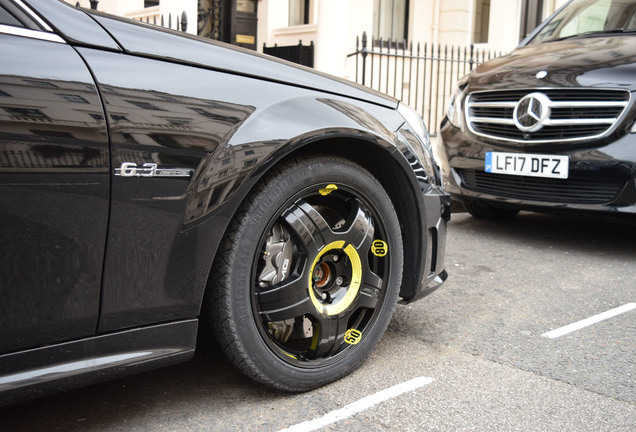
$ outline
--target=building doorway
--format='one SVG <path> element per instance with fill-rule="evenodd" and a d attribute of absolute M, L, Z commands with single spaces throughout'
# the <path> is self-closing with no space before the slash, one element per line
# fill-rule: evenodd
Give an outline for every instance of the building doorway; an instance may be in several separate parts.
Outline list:
<path fill-rule="evenodd" d="M 198 0 L 198 24 L 197 35 L 255 50 L 257 46 L 257 0 Z"/>

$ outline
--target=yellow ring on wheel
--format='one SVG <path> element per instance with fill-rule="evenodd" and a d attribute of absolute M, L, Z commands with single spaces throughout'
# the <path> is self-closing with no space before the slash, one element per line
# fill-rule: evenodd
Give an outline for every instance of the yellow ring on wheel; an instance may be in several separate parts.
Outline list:
<path fill-rule="evenodd" d="M 354 247 L 350 244 L 343 249 L 346 241 L 336 241 L 325 246 L 315 259 L 312 265 L 309 275 L 309 295 L 314 306 L 319 312 L 328 316 L 338 315 L 349 307 L 355 300 L 360 289 L 362 276 L 362 264 L 359 255 Z M 322 256 L 333 249 L 339 249 L 344 251 L 349 258 L 352 268 L 352 276 L 350 284 L 346 294 L 341 301 L 334 304 L 328 305 L 323 304 L 316 296 L 313 289 L 313 274 L 315 267 Z"/>

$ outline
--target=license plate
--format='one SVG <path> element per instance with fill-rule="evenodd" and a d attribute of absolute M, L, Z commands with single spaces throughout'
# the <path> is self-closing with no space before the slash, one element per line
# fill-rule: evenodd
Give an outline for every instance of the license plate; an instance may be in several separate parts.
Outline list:
<path fill-rule="evenodd" d="M 560 155 L 525 154 L 519 153 L 491 152 L 487 152 L 485 160 L 485 171 L 490 173 L 551 178 L 556 178 L 567 179 L 569 172 L 569 157 Z"/>

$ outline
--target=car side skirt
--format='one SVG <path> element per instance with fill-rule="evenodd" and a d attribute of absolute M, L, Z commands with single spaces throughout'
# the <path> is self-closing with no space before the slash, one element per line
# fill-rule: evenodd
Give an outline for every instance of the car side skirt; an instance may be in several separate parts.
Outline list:
<path fill-rule="evenodd" d="M 0 406 L 38 397 L 47 394 L 75 388 L 189 360 L 194 354 L 198 325 L 198 319 L 191 319 L 177 322 L 157 325 L 38 348 L 0 356 Z M 50 359 L 56 359 L 54 364 Z"/>

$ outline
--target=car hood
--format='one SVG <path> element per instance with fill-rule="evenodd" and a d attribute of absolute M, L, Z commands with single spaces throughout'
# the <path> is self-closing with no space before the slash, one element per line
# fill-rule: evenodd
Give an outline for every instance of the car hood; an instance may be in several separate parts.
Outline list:
<path fill-rule="evenodd" d="M 397 100 L 363 86 L 278 59 L 226 44 L 147 24 L 144 24 L 91 10 L 80 9 L 62 1 L 42 0 L 23 0 L 71 44 L 102 49 L 186 64 L 321 91 L 365 101 L 395 109 L 399 105 Z"/>
<path fill-rule="evenodd" d="M 540 43 L 519 48 L 507 55 L 482 64 L 470 74 L 469 85 L 472 91 L 485 87 L 494 89 L 557 87 L 621 88 L 636 92 L 636 36 L 615 36 L 611 37 L 600 37 Z M 538 78 L 537 74 L 544 71 L 548 74 L 543 78 Z"/>
<path fill-rule="evenodd" d="M 245 49 L 214 41 L 147 25 L 134 23 L 104 14 L 95 14 L 90 14 L 117 42 L 126 53 L 188 64 L 301 87 L 358 99 L 393 108 L 397 107 L 398 101 L 383 94 L 347 81 L 311 69 Z"/>

